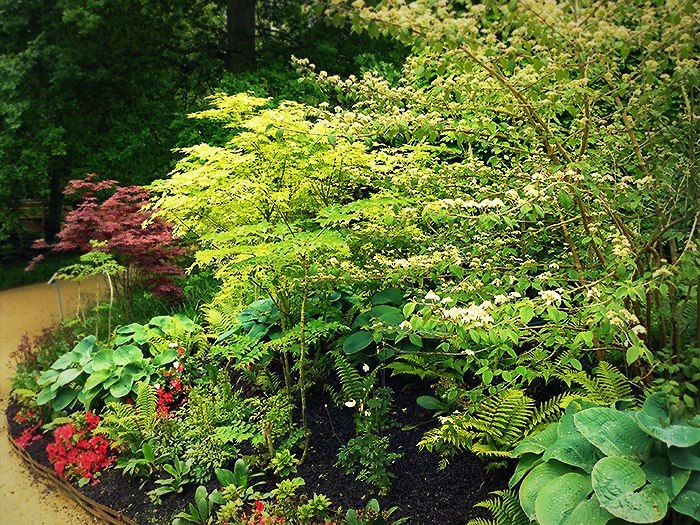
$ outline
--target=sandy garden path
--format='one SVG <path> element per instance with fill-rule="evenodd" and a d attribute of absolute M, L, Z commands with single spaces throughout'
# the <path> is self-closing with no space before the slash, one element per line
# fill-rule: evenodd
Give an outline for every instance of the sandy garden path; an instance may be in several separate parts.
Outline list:
<path fill-rule="evenodd" d="M 0 525 L 82 525 L 96 523 L 79 506 L 60 493 L 52 490 L 36 479 L 9 445 L 6 435 L 5 411 L 7 406 L 13 367 L 10 361 L 10 355 L 18 345 L 23 334 L 36 335 L 41 329 L 57 322 L 59 318 L 56 286 L 44 284 L 37 284 L 0 291 L 0 503 Z M 74 283 L 62 282 L 61 287 L 62 307 L 65 315 L 74 315 L 77 302 L 78 288 Z M 90 284 L 82 284 L 82 293 L 85 301 L 85 290 L 95 289 L 100 283 L 95 281 Z"/>

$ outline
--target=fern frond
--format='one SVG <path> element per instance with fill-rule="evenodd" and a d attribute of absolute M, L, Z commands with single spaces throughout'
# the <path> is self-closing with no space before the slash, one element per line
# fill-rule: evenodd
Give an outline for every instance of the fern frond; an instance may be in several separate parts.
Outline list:
<path fill-rule="evenodd" d="M 476 504 L 475 506 L 484 508 L 490 511 L 493 516 L 493 520 L 488 520 L 481 518 L 476 518 L 468 522 L 467 525 L 529 525 L 530 521 L 520 506 L 517 493 L 511 490 L 493 491 L 494 497 Z"/>

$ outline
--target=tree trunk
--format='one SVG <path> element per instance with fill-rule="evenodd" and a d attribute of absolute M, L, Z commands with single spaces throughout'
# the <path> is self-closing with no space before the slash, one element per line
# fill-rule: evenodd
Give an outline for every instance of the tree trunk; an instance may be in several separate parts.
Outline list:
<path fill-rule="evenodd" d="M 61 210 L 63 194 L 63 186 L 66 181 L 66 174 L 67 170 L 62 167 L 51 167 L 49 175 L 49 197 L 48 206 L 44 223 L 44 236 L 47 243 L 53 242 L 61 227 Z"/>
<path fill-rule="evenodd" d="M 227 58 L 227 69 L 231 72 L 240 72 L 253 69 L 256 63 L 255 46 L 255 14 L 256 0 L 227 0 L 227 37 L 228 41 Z"/>

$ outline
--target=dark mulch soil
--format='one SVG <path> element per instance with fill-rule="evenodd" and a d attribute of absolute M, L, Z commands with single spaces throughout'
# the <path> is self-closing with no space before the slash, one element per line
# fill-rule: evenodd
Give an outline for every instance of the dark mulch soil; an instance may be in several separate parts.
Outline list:
<path fill-rule="evenodd" d="M 393 451 L 404 454 L 390 468 L 396 475 L 389 495 L 377 498 L 383 509 L 393 506 L 400 507 L 394 517 L 411 516 L 410 525 L 461 525 L 474 516 L 487 516 L 481 508 L 474 508 L 474 504 L 488 497 L 489 491 L 504 488 L 510 472 L 502 470 L 487 474 L 483 469 L 483 463 L 468 452 L 453 458 L 445 469 L 438 470 L 439 457 L 424 451 L 419 451 L 416 445 L 426 430 L 435 424 L 433 416 L 419 407 L 415 401 L 417 396 L 429 392 L 396 383 L 390 385 L 394 391 L 395 416 L 401 425 L 388 431 Z M 336 408 L 326 393 L 320 390 L 311 393 L 309 422 L 312 433 L 311 447 L 307 460 L 296 473 L 306 481 L 304 489 L 308 494 L 324 494 L 336 505 L 345 508 L 359 508 L 364 506 L 369 498 L 376 496 L 371 487 L 345 474 L 336 465 L 338 448 L 354 436 L 353 410 L 345 407 Z M 191 486 L 181 494 L 166 496 L 158 508 L 152 505 L 145 493 L 155 486 L 151 483 L 139 489 L 140 481 L 123 476 L 119 470 L 107 469 L 102 474 L 97 485 L 79 489 L 88 497 L 123 513 L 143 525 L 155 518 L 161 523 L 169 523 L 168 517 L 186 508 L 193 499 L 195 487 Z M 42 464 L 50 467 L 45 449 L 50 439 L 46 436 L 28 447 L 28 453 Z M 8 410 L 9 429 L 12 436 L 17 437 L 22 429 L 11 419 L 19 408 L 12 404 Z M 215 479 L 208 488 L 216 487 Z"/>

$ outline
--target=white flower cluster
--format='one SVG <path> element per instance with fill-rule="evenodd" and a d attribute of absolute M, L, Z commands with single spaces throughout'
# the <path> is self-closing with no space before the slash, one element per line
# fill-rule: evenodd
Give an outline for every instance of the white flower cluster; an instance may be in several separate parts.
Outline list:
<path fill-rule="evenodd" d="M 557 304 L 561 301 L 562 297 L 557 291 L 551 290 L 543 290 L 537 294 L 544 300 L 546 305 L 550 305 Z"/>
<path fill-rule="evenodd" d="M 473 304 L 467 307 L 454 307 L 441 311 L 444 318 L 475 328 L 487 326 L 493 324 L 494 320 L 490 313 L 494 306 L 491 301 L 486 301 L 480 304 Z"/>

